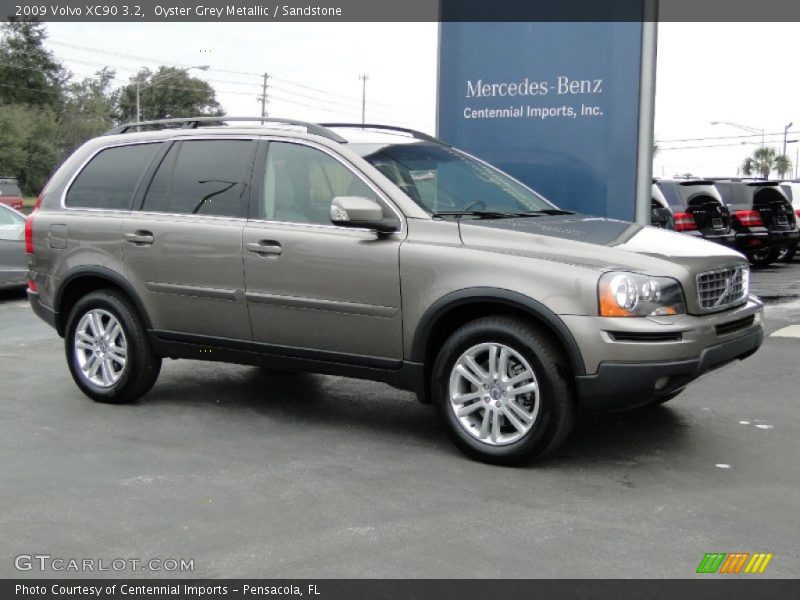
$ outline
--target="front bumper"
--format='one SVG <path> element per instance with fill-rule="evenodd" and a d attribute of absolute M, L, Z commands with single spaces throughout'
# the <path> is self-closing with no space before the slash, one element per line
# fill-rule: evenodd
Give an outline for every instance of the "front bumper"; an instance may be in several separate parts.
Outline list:
<path fill-rule="evenodd" d="M 583 408 L 589 412 L 598 413 L 629 409 L 648 404 L 661 397 L 665 397 L 681 389 L 701 375 L 724 366 L 734 361 L 746 358 L 756 352 L 763 340 L 763 330 L 760 326 L 755 330 L 723 343 L 704 349 L 697 359 L 664 362 L 642 363 L 602 363 L 595 375 L 576 377 L 578 395 Z"/>
<path fill-rule="evenodd" d="M 578 342 L 586 368 L 585 374 L 575 377 L 580 404 L 590 413 L 627 409 L 647 404 L 658 398 L 670 395 L 705 373 L 735 360 L 745 358 L 757 350 L 763 339 L 763 304 L 752 295 L 747 303 L 728 310 L 704 315 L 683 315 L 637 319 L 561 316 Z"/>

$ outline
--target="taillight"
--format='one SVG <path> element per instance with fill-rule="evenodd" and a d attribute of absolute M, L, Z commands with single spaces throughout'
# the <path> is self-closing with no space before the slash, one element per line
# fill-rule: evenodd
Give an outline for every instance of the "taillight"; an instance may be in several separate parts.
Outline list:
<path fill-rule="evenodd" d="M 754 210 L 738 210 L 733 212 L 735 217 L 741 225 L 746 227 L 763 226 L 760 214 Z"/>
<path fill-rule="evenodd" d="M 682 231 L 694 231 L 698 229 L 697 225 L 692 214 L 687 212 L 679 212 L 674 214 L 674 223 L 675 231 L 681 232 Z"/>
<path fill-rule="evenodd" d="M 796 210 L 795 213 L 798 219 L 800 219 L 800 210 Z"/>
<path fill-rule="evenodd" d="M 28 290 L 33 293 L 38 293 L 38 287 L 35 281 L 31 279 L 29 280 L 28 281 Z"/>
<path fill-rule="evenodd" d="M 24 233 L 25 233 L 25 250 L 27 254 L 34 254 L 33 235 L 33 223 L 34 217 L 41 205 L 41 196 L 39 196 L 31 213 L 26 218 Z"/>

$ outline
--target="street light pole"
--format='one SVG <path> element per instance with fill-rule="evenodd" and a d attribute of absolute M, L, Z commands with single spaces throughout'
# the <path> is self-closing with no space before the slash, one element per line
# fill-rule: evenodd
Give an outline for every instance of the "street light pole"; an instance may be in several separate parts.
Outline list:
<path fill-rule="evenodd" d="M 137 76 L 136 87 L 136 121 L 141 123 L 140 91 L 141 93 L 141 81 Z M 192 66 L 180 69 L 178 69 L 178 72 L 186 73 L 190 70 L 194 69 L 206 71 L 210 68 L 209 65 L 201 65 L 199 66 Z M 156 81 L 163 81 L 175 75 L 177 73 L 171 73 L 167 75 L 159 78 L 155 78 L 143 87 L 152 87 Z"/>
<path fill-rule="evenodd" d="M 365 125 L 365 108 L 366 86 L 366 82 L 369 77 L 368 74 L 362 74 L 358 76 L 362 83 L 362 126 Z"/>
<path fill-rule="evenodd" d="M 731 126 L 752 133 L 761 133 L 761 147 L 763 148 L 765 145 L 765 129 L 761 128 L 761 129 L 748 126 L 736 123 L 725 121 L 712 121 L 710 125 L 716 125 L 723 124 Z"/>

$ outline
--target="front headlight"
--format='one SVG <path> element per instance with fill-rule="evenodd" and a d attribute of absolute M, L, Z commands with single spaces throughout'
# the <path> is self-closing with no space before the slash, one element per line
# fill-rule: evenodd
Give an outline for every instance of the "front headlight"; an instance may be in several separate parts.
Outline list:
<path fill-rule="evenodd" d="M 651 277 L 639 274 L 626 272 L 610 272 L 602 275 L 599 281 L 598 292 L 599 315 L 606 317 L 641 317 L 686 314 L 685 298 L 680 283 L 675 279 L 663 277 Z"/>

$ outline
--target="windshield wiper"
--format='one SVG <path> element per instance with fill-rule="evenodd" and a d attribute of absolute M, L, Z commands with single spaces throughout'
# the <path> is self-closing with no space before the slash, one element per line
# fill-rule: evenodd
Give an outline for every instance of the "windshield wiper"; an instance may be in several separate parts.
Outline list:
<path fill-rule="evenodd" d="M 507 218 L 534 217 L 556 215 L 566 215 L 577 214 L 573 211 L 558 209 L 544 209 L 522 212 L 508 212 L 494 211 L 472 210 L 450 211 L 440 211 L 432 213 L 432 217 L 451 216 L 459 217 L 464 216 L 473 216 L 479 218 L 493 219 L 494 218 Z"/>
<path fill-rule="evenodd" d="M 485 218 L 489 219 L 494 218 L 506 218 L 519 216 L 519 213 L 509 213 L 494 211 L 470 210 L 465 210 L 461 211 L 439 211 L 431 213 L 433 217 L 452 216 L 456 217 L 467 216 L 472 216 L 480 218 Z"/>
<path fill-rule="evenodd" d="M 554 209 L 544 209 L 526 212 L 521 214 L 520 216 L 527 216 L 550 215 L 569 215 L 576 214 L 576 212 L 567 210 L 552 208 Z"/>

